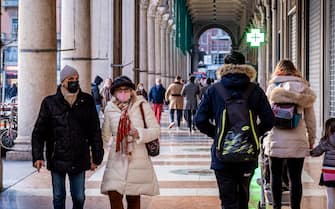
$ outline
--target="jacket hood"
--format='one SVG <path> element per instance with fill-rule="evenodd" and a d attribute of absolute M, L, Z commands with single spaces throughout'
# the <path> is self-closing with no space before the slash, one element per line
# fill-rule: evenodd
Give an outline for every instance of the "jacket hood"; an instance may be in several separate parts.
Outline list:
<path fill-rule="evenodd" d="M 227 64 L 223 64 L 216 72 L 216 76 L 217 74 L 218 79 L 220 79 L 224 76 L 230 74 L 244 74 L 248 76 L 251 81 L 254 81 L 256 78 L 256 71 L 252 66 L 248 65 L 243 65 Z"/>
<path fill-rule="evenodd" d="M 316 96 L 312 89 L 309 86 L 308 82 L 302 78 L 294 76 L 276 76 L 271 79 L 269 83 L 273 88 L 269 96 L 270 101 L 274 103 L 294 103 L 306 108 L 312 106 L 316 98 Z"/>

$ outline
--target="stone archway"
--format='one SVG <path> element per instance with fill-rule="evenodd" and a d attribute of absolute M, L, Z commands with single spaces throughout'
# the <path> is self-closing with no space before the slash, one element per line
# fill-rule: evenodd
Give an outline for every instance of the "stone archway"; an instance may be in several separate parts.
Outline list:
<path fill-rule="evenodd" d="M 199 39 L 202 34 L 203 33 L 209 29 L 214 28 L 219 28 L 223 30 L 228 33 L 231 38 L 232 42 L 232 49 L 233 49 L 237 48 L 237 44 L 236 39 L 232 31 L 227 27 L 222 24 L 216 24 L 212 23 L 214 24 L 208 24 L 201 27 L 196 31 L 194 31 L 194 42 L 192 43 L 198 43 Z"/>
<path fill-rule="evenodd" d="M 230 37 L 232 43 L 231 46 L 232 50 L 238 48 L 237 44 L 236 39 L 233 33 L 229 28 L 222 24 L 218 24 L 212 23 L 210 24 L 204 25 L 196 27 L 194 31 L 193 45 L 192 54 L 192 72 L 193 72 L 198 68 L 199 58 L 199 40 L 202 34 L 211 29 L 216 28 L 220 29 L 226 32 Z"/>

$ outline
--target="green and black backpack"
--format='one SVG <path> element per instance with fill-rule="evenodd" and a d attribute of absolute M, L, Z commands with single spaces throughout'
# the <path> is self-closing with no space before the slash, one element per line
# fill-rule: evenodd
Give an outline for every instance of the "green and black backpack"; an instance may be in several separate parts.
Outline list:
<path fill-rule="evenodd" d="M 218 140 L 216 150 L 216 155 L 219 160 L 225 162 L 245 162 L 257 160 L 259 152 L 259 143 L 256 129 L 257 129 L 256 119 L 257 119 L 248 103 L 249 96 L 253 91 L 257 85 L 251 82 L 242 93 L 231 93 L 222 85 L 218 85 L 218 91 L 225 101 L 225 106 L 223 110 L 221 120 L 218 124 L 220 124 L 218 136 Z"/>

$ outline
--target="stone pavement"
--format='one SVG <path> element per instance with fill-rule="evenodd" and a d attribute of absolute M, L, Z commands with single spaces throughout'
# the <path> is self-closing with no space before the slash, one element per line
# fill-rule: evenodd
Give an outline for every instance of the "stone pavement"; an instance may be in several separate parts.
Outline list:
<path fill-rule="evenodd" d="M 201 134 L 197 131 L 191 134 L 184 128 L 180 130 L 166 128 L 168 125 L 168 114 L 165 112 L 163 116 L 161 139 L 161 152 L 160 156 L 152 158 L 159 182 L 161 195 L 154 197 L 143 196 L 141 209 L 220 209 L 220 204 L 216 182 L 213 173 L 209 168 L 210 162 L 210 147 L 212 140 Z M 0 209 L 47 209 L 52 208 L 52 196 L 50 174 L 46 169 L 42 169 L 41 173 L 26 171 L 27 177 L 20 180 L 0 194 Z M 325 191 L 323 187 L 318 186 L 321 163 L 321 158 L 307 158 L 305 162 L 303 177 L 303 184 L 304 190 L 302 206 L 303 209 L 326 209 L 326 204 Z M 108 197 L 100 194 L 100 185 L 105 163 L 94 172 L 87 172 L 86 196 L 85 209 L 105 209 L 109 208 Z M 260 199 L 260 188 L 256 181 L 260 174 L 258 169 L 252 182 L 250 208 L 258 208 L 258 203 Z M 71 200 L 68 191 L 67 202 L 67 208 L 72 208 Z M 22 172 L 8 167 L 4 167 L 11 170 L 6 172 L 13 173 Z M 290 207 L 282 207 L 286 209 Z"/>

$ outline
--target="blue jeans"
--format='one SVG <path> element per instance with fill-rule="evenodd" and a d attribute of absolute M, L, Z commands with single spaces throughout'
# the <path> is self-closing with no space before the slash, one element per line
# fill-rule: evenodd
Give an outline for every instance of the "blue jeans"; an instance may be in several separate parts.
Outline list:
<path fill-rule="evenodd" d="M 84 205 L 85 197 L 85 171 L 84 171 L 77 174 L 68 174 L 69 178 L 70 186 L 70 190 L 73 203 L 73 209 L 83 209 Z M 59 173 L 51 171 L 52 178 L 53 194 L 53 201 L 54 209 L 65 209 L 66 192 L 65 185 L 65 181 L 66 173 Z"/>
<path fill-rule="evenodd" d="M 180 127 L 181 120 L 182 116 L 182 112 L 183 110 L 176 109 L 177 115 L 177 126 Z M 174 115 L 175 109 L 170 109 L 170 121 L 173 122 L 174 122 Z"/>
<path fill-rule="evenodd" d="M 101 105 L 96 105 L 96 110 L 98 114 L 99 117 L 100 108 L 101 110 Z"/>

